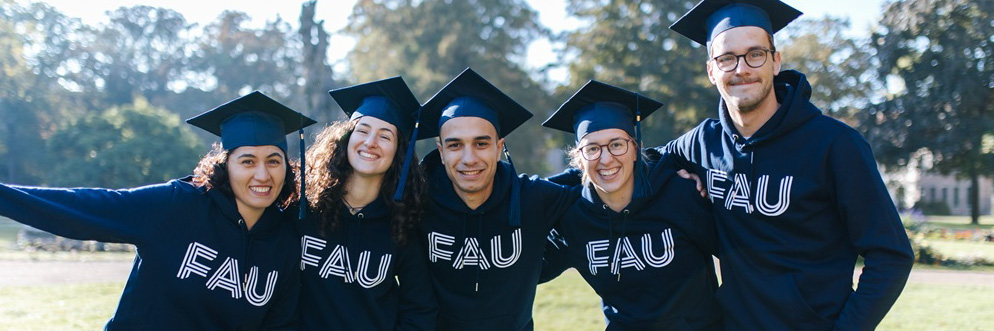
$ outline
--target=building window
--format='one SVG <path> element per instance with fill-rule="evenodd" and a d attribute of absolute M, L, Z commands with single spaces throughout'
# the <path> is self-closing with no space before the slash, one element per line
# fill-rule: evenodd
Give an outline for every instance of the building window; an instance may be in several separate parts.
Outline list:
<path fill-rule="evenodd" d="M 947 188 L 942 188 L 941 192 L 942 194 L 942 202 L 944 203 L 948 203 L 947 196 Z"/>
<path fill-rule="evenodd" d="M 933 186 L 930 190 L 929 201 L 933 202 L 937 201 L 936 189 Z"/>
<path fill-rule="evenodd" d="M 954 207 L 959 207 L 959 188 L 957 187 L 955 187 L 953 191 L 953 201 Z"/>

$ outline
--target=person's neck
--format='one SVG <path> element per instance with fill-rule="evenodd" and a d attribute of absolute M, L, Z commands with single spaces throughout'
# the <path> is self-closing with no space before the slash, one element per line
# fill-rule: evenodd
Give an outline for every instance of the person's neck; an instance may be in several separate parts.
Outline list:
<path fill-rule="evenodd" d="M 626 186 L 614 192 L 605 192 L 595 187 L 595 191 L 598 196 L 605 205 L 612 210 L 616 212 L 620 212 L 631 203 L 633 192 L 633 183 L 629 182 Z"/>
<path fill-rule="evenodd" d="M 453 183 L 453 187 L 456 193 L 466 205 L 470 210 L 475 210 L 485 202 L 489 198 L 492 193 L 493 189 L 493 184 L 486 188 L 477 192 L 466 192 L 459 189 Z"/>
<path fill-rule="evenodd" d="M 771 93 L 762 103 L 755 108 L 745 112 L 741 111 L 726 104 L 729 116 L 738 132 L 744 137 L 751 137 L 774 115 L 781 105 L 776 101 L 776 97 Z"/>
<path fill-rule="evenodd" d="M 248 230 L 251 230 L 261 217 L 265 209 L 254 208 L 252 207 L 246 206 L 241 203 L 236 201 L 236 206 L 240 215 L 245 223 Z"/>
<path fill-rule="evenodd" d="M 364 176 L 353 173 L 348 179 L 345 185 L 346 193 L 344 197 L 345 202 L 349 207 L 354 208 L 356 212 L 374 201 L 378 196 L 383 180 L 383 176 Z"/>

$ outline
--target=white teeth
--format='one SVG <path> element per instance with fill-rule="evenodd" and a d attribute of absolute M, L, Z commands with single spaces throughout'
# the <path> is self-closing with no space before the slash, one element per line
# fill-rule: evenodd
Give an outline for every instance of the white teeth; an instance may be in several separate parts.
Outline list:
<path fill-rule="evenodd" d="M 376 158 L 377 156 L 373 154 L 362 151 L 359 151 L 358 154 L 363 157 L 368 158 Z"/>
<path fill-rule="evenodd" d="M 615 169 L 599 170 L 598 173 L 599 175 L 604 176 L 608 176 L 612 175 L 616 173 L 621 169 L 619 168 L 613 168 Z"/>
<path fill-rule="evenodd" d="M 483 171 L 481 170 L 478 170 L 474 171 L 459 171 L 463 174 L 469 176 L 475 175 Z"/>
<path fill-rule="evenodd" d="M 261 193 L 267 193 L 272 189 L 269 187 L 251 187 L 250 190 L 254 192 Z"/>

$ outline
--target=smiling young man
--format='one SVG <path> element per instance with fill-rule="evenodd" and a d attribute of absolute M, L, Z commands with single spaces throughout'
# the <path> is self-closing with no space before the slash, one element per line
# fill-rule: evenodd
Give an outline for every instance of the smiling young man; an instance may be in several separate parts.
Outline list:
<path fill-rule="evenodd" d="M 802 13 L 777 0 L 752 0 L 746 1 L 704 0 L 670 28 L 707 47 L 707 73 L 720 94 L 718 119 L 709 119 L 666 147 L 689 162 L 685 166 L 696 171 L 705 182 L 716 219 L 723 282 L 717 294 L 728 329 L 786 330 L 872 329 L 880 322 L 902 291 L 914 260 L 908 239 L 878 171 L 871 150 L 861 135 L 850 127 L 825 115 L 808 101 L 812 90 L 804 75 L 794 70 L 780 72 L 782 60 L 771 36 Z M 859 255 L 865 259 L 857 290 L 853 291 L 852 273 Z"/>
<path fill-rule="evenodd" d="M 504 137 L 533 115 L 472 70 L 467 69 L 448 84 L 422 107 L 420 139 L 438 137 L 436 150 L 429 153 L 422 162 L 431 196 L 423 218 L 422 233 L 426 243 L 429 260 L 429 271 L 439 305 L 437 330 L 533 330 L 531 314 L 546 238 L 553 224 L 575 198 L 570 198 L 569 189 L 546 181 L 517 175 L 512 164 L 500 160 L 500 154 L 504 147 Z"/>

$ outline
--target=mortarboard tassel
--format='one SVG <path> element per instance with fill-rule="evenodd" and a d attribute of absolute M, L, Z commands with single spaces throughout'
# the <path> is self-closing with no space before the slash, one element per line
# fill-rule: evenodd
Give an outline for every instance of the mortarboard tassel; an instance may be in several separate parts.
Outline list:
<path fill-rule="evenodd" d="M 640 100 L 640 95 L 636 92 L 636 109 L 635 128 L 637 144 L 636 155 L 637 156 L 635 165 L 636 169 L 636 185 L 635 192 L 633 192 L 633 200 L 637 198 L 645 198 L 651 196 L 651 189 L 648 180 L 648 176 L 645 163 L 642 157 L 641 123 Z"/>
<path fill-rule="evenodd" d="M 509 225 L 513 227 L 521 227 L 520 186 L 518 180 L 512 180 L 511 195 L 509 210 Z M 511 176 L 518 176 L 512 161 L 508 150 L 506 141 L 505 140 L 503 153 L 510 166 Z"/>
<path fill-rule="evenodd" d="M 306 193 L 306 185 L 305 174 L 306 172 L 305 151 L 304 122 L 304 117 L 301 113 L 301 127 L 299 131 L 300 165 L 299 174 L 300 183 L 299 200 L 300 202 L 298 220 L 303 220 L 306 216 L 307 204 Z"/>
<path fill-rule="evenodd" d="M 401 202 L 403 198 L 407 178 L 414 151 L 415 151 L 419 125 L 420 121 L 421 107 L 416 111 L 414 128 L 410 138 L 409 144 L 407 149 L 404 163 L 401 170 L 398 186 L 393 198 L 397 202 Z"/>

